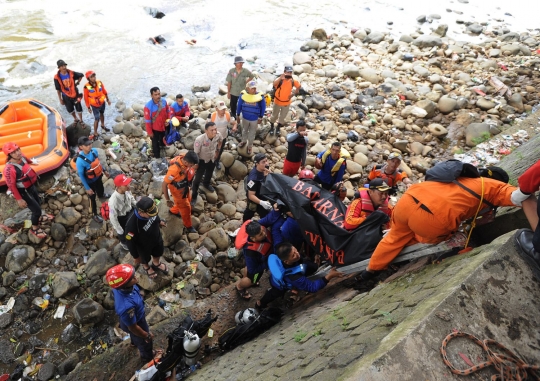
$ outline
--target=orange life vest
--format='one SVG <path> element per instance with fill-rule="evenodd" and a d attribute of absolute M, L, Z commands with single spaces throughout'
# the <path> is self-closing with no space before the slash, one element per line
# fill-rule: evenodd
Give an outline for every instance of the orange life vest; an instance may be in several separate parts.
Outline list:
<path fill-rule="evenodd" d="M 368 215 L 374 212 L 375 210 L 372 203 L 371 199 L 367 190 L 362 190 L 358 193 L 360 193 L 361 205 L 361 210 L 365 212 Z M 377 210 L 381 211 L 388 215 L 389 215 L 388 201 L 385 201 Z"/>
<path fill-rule="evenodd" d="M 266 229 L 267 237 L 268 242 L 255 242 L 249 241 L 248 236 L 246 230 L 246 226 L 252 221 L 247 219 L 240 228 L 240 229 L 235 238 L 235 248 L 239 250 L 245 248 L 249 250 L 255 251 L 259 253 L 264 256 L 271 254 L 270 251 L 273 247 L 272 242 L 271 232 L 264 227 L 261 228 Z"/>
<path fill-rule="evenodd" d="M 90 164 L 90 168 L 85 173 L 86 179 L 92 179 L 100 177 L 103 173 L 103 168 L 100 162 L 98 155 L 91 151 L 94 156 L 95 154 L 95 160 L 91 161 L 80 153 L 71 160 L 70 164 L 72 169 L 77 171 L 76 163 L 78 158 L 80 158 L 86 162 Z"/>
<path fill-rule="evenodd" d="M 16 175 L 16 188 L 28 188 L 34 184 L 37 180 L 37 174 L 31 167 L 28 161 L 23 157 L 22 159 L 23 163 L 22 165 L 17 163 L 11 162 L 7 162 L 6 165 L 11 165 L 15 167 Z"/>
<path fill-rule="evenodd" d="M 104 103 L 106 99 L 106 91 L 101 81 L 96 81 L 96 85 L 92 86 L 89 82 L 84 86 L 87 91 L 88 99 L 90 105 L 96 107 L 101 107 Z"/>
<path fill-rule="evenodd" d="M 69 79 L 67 80 L 69 83 L 69 90 L 67 90 L 64 82 L 61 78 L 59 73 L 58 71 L 54 78 L 58 81 L 59 85 L 60 83 L 61 91 L 66 95 L 71 98 L 77 98 L 78 94 L 75 83 L 74 78 L 74 72 L 70 70 L 66 70 L 69 75 Z"/>

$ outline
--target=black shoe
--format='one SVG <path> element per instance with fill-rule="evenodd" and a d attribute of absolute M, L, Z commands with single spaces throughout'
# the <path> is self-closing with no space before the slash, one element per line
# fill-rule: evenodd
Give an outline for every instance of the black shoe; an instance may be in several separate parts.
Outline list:
<path fill-rule="evenodd" d="M 190 233 L 197 233 L 196 229 L 192 227 L 188 228 L 187 227 L 187 232 Z"/>
<path fill-rule="evenodd" d="M 276 135 L 277 137 L 281 136 L 281 132 L 279 126 L 276 130 L 275 136 Z"/>
<path fill-rule="evenodd" d="M 272 127 L 269 132 L 269 135 L 272 136 L 273 136 L 275 132 L 273 127 Z"/>
<path fill-rule="evenodd" d="M 217 170 L 221 170 L 221 164 L 219 161 L 216 165 Z"/>
<path fill-rule="evenodd" d="M 534 262 L 538 266 L 540 266 L 540 253 L 534 249 L 533 242 L 534 232 L 529 229 L 519 229 L 514 236 L 514 240 L 516 247 L 523 255 L 524 259 L 531 263 Z"/>
<path fill-rule="evenodd" d="M 203 183 L 203 187 L 210 192 L 213 193 L 215 192 L 215 190 L 210 184 L 208 185 L 204 185 Z"/>

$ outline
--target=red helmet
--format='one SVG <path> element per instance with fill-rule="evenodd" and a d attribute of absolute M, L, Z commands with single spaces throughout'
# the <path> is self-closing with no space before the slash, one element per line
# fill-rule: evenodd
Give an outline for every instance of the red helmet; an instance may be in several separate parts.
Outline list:
<path fill-rule="evenodd" d="M 300 172 L 299 177 L 300 180 L 309 179 L 314 179 L 315 175 L 314 174 L 311 170 L 307 169 L 305 169 Z"/>
<path fill-rule="evenodd" d="M 121 287 L 130 281 L 135 271 L 134 267 L 128 264 L 119 264 L 109 269 L 106 274 L 106 279 L 110 287 L 115 288 L 119 288 Z"/>
<path fill-rule="evenodd" d="M 20 148 L 17 144 L 12 142 L 8 142 L 3 145 L 2 150 L 6 155 L 8 155 L 17 150 Z"/>
<path fill-rule="evenodd" d="M 87 71 L 85 74 L 85 77 L 88 79 L 91 75 L 95 74 L 95 72 L 90 70 L 91 71 Z"/>

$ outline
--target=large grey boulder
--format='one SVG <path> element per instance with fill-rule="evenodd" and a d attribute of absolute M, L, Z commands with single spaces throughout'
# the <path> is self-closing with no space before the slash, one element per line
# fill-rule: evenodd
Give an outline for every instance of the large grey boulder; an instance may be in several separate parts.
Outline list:
<path fill-rule="evenodd" d="M 79 287 L 79 283 L 77 279 L 77 275 L 71 271 L 65 272 L 58 272 L 54 274 L 54 278 L 52 282 L 52 286 L 53 292 L 54 297 L 59 298 L 63 297 Z"/>
<path fill-rule="evenodd" d="M 81 216 L 81 215 L 75 208 L 71 207 L 66 207 L 61 210 L 59 214 L 57 214 L 54 221 L 68 227 L 73 226 L 80 220 Z"/>
<path fill-rule="evenodd" d="M 109 268 L 117 264 L 116 260 L 112 256 L 110 252 L 105 249 L 100 249 L 94 253 L 89 257 L 87 262 L 85 266 L 85 272 L 88 278 L 91 278 L 95 276 L 101 276 L 105 274 Z"/>
<path fill-rule="evenodd" d="M 31 265 L 35 258 L 35 251 L 32 246 L 24 245 L 18 245 L 10 250 L 7 255 L 5 263 L 6 268 L 16 274 L 21 272 L 27 269 Z"/>
<path fill-rule="evenodd" d="M 413 41 L 413 45 L 417 46 L 420 48 L 432 47 L 436 46 L 438 47 L 442 45 L 443 43 L 440 37 L 431 35 L 422 35 L 418 37 Z"/>
<path fill-rule="evenodd" d="M 75 318 L 80 325 L 94 325 L 99 323 L 103 320 L 104 316 L 104 309 L 100 304 L 89 298 L 85 298 L 73 306 L 72 312 Z"/>

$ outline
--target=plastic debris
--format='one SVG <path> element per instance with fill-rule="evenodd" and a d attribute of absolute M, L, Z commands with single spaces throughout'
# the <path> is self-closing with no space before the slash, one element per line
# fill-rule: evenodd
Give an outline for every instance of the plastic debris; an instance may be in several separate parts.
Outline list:
<path fill-rule="evenodd" d="M 59 305 L 53 317 L 55 319 L 62 319 L 64 315 L 66 307 L 65 305 Z"/>

